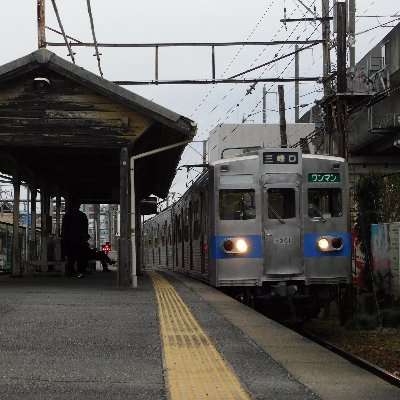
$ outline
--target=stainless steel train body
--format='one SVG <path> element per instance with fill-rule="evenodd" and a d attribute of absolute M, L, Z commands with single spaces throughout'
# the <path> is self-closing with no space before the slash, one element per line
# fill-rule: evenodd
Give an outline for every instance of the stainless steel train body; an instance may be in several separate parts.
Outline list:
<path fill-rule="evenodd" d="M 317 306 L 328 300 L 338 285 L 350 283 L 350 261 L 351 255 L 349 221 L 348 172 L 344 159 L 329 156 L 303 155 L 298 149 L 260 149 L 254 154 L 218 160 L 210 165 L 202 175 L 174 205 L 143 224 L 142 245 L 143 264 L 148 266 L 167 267 L 183 272 L 208 282 L 215 287 L 252 288 L 259 296 L 312 298 Z"/>

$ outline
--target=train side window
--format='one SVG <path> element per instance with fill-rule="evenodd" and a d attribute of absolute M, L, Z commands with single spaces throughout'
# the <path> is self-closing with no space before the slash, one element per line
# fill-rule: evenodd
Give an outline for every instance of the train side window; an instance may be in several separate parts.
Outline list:
<path fill-rule="evenodd" d="M 292 188 L 269 188 L 268 191 L 268 219 L 288 219 L 296 217 L 295 194 L 295 190 Z"/>
<path fill-rule="evenodd" d="M 177 218 L 177 225 L 178 239 L 178 243 L 181 243 L 182 241 L 182 231 L 181 218 L 179 215 Z"/>
<path fill-rule="evenodd" d="M 313 218 L 317 217 L 324 218 L 339 217 L 343 216 L 342 203 L 342 190 L 339 188 L 315 188 L 311 189 L 308 189 L 308 213 L 309 217 Z"/>
<path fill-rule="evenodd" d="M 199 222 L 199 200 L 198 198 L 194 201 L 193 214 L 193 238 L 194 240 L 198 240 L 200 235 Z"/>
<path fill-rule="evenodd" d="M 254 219 L 256 218 L 255 195 L 255 189 L 221 189 L 219 192 L 219 214 L 221 220 L 243 220 Z"/>
<path fill-rule="evenodd" d="M 184 218 L 184 241 L 187 242 L 189 241 L 189 208 L 187 208 L 185 209 Z"/>

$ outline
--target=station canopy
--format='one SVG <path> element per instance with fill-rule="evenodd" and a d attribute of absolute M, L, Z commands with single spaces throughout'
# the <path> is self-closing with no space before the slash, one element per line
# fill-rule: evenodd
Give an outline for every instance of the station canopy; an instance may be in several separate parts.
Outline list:
<path fill-rule="evenodd" d="M 45 185 L 51 195 L 77 194 L 83 203 L 100 203 L 111 204 L 120 202 L 121 151 L 127 149 L 129 156 L 135 155 L 173 144 L 191 140 L 197 131 L 194 122 L 67 61 L 46 49 L 41 49 L 0 67 L 0 172 L 14 176 L 25 182 L 33 184 L 39 189 Z M 160 197 L 166 196 L 175 174 L 184 145 L 137 160 L 135 164 L 136 193 L 140 199 L 153 194 Z"/>

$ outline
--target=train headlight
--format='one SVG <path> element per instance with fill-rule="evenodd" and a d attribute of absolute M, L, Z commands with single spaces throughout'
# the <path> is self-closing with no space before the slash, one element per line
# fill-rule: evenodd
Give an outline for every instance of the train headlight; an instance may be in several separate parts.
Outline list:
<path fill-rule="evenodd" d="M 231 252 L 234 248 L 234 242 L 233 244 L 232 240 L 226 239 L 223 242 L 222 247 L 223 245 L 223 250 L 226 252 Z"/>
<path fill-rule="evenodd" d="M 235 255 L 239 255 L 248 253 L 250 246 L 248 242 L 245 238 L 227 238 L 222 241 L 221 246 L 222 251 L 227 254 Z"/>
<path fill-rule="evenodd" d="M 320 251 L 325 252 L 334 251 L 338 251 L 342 250 L 344 243 L 342 238 L 341 237 L 329 236 L 324 236 L 317 239 L 317 247 Z"/>
<path fill-rule="evenodd" d="M 236 243 L 236 249 L 237 249 L 239 253 L 247 253 L 248 249 L 248 244 L 245 239 L 238 239 Z"/>
<path fill-rule="evenodd" d="M 320 238 L 319 240 L 318 238 L 317 244 L 318 248 L 322 251 L 327 251 L 329 247 L 329 241 L 325 238 Z"/>

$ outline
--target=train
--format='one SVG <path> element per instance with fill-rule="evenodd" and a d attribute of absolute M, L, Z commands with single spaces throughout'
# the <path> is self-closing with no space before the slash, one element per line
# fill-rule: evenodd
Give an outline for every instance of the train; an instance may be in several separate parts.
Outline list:
<path fill-rule="evenodd" d="M 226 157 L 223 150 L 220 159 L 205 166 L 203 172 L 180 199 L 142 224 L 141 239 L 141 265 L 150 268 L 167 268 L 190 275 L 226 292 L 247 303 L 271 305 L 271 309 L 285 309 L 293 318 L 308 319 L 316 316 L 322 307 L 331 301 L 351 283 L 351 252 L 348 166 L 344 158 L 322 155 L 302 154 L 301 149 L 287 148 L 233 148 Z"/>

